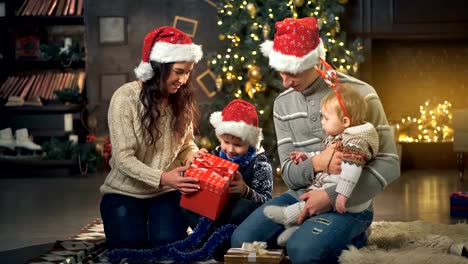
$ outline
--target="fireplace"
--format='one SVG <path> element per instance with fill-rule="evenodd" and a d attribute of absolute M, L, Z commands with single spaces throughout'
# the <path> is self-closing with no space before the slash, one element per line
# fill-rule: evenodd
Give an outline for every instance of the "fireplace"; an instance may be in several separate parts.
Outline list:
<path fill-rule="evenodd" d="M 384 39 L 372 41 L 372 84 L 378 92 L 390 123 L 398 126 L 398 137 L 402 146 L 402 169 L 421 168 L 456 168 L 456 156 L 452 149 L 453 131 L 451 121 L 451 110 L 468 107 L 468 46 L 464 40 L 396 40 Z"/>

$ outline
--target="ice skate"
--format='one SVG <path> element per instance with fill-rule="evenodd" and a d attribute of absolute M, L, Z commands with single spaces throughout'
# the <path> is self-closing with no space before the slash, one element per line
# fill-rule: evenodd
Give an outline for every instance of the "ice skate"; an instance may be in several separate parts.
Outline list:
<path fill-rule="evenodd" d="M 11 128 L 7 128 L 0 130 L 0 156 L 14 156 L 15 154 L 15 141 L 12 132 Z"/>
<path fill-rule="evenodd" d="M 38 156 L 42 155 L 43 151 L 41 146 L 35 143 L 29 138 L 29 134 L 27 129 L 26 128 L 22 128 L 15 131 L 16 139 L 16 151 L 19 156 Z"/>

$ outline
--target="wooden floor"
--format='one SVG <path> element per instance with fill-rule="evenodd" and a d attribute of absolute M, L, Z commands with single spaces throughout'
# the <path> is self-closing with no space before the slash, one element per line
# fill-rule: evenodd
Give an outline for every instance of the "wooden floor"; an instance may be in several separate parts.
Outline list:
<path fill-rule="evenodd" d="M 449 197 L 452 192 L 461 191 L 468 191 L 468 175 L 465 175 L 465 181 L 462 182 L 458 180 L 458 171 L 454 170 L 413 170 L 403 171 L 400 178 L 389 186 L 377 196 L 374 202 L 374 220 L 379 221 L 383 220 L 390 221 L 406 221 L 423 220 L 438 223 L 450 224 L 468 220 L 450 217 L 450 206 Z M 274 196 L 287 190 L 281 178 L 275 178 Z"/>
<path fill-rule="evenodd" d="M 9 175 L 0 175 L 0 263 L 23 263 L 28 259 L 41 254 L 47 245 L 57 240 L 65 239 L 76 233 L 82 227 L 99 217 L 99 207 L 100 195 L 98 190 L 106 175 L 97 174 L 82 176 L 65 176 L 59 173 L 47 175 L 34 175 L 32 171 L 29 176 Z M 466 221 L 468 219 L 452 218 L 449 214 L 449 197 L 452 192 L 459 191 L 468 191 L 468 178 L 463 182 L 458 181 L 458 172 L 454 170 L 414 170 L 404 171 L 399 179 L 393 183 L 375 199 L 374 207 L 375 211 L 374 221 L 400 221 L 426 220 L 435 223 L 443 223 L 447 224 Z M 286 187 L 280 178 L 275 178 L 274 195 L 280 194 L 285 191 Z"/>

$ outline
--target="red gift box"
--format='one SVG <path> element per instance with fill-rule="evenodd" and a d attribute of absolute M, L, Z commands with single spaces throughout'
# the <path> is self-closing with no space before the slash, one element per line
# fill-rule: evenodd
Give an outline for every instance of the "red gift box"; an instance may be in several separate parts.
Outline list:
<path fill-rule="evenodd" d="M 185 176 L 193 177 L 199 179 L 200 190 L 194 194 L 186 195 L 181 195 L 180 206 L 197 213 L 210 219 L 215 220 L 219 215 L 229 199 L 229 185 L 234 173 L 238 168 L 239 165 L 214 155 L 211 154 L 207 154 L 202 157 L 195 159 L 190 168 L 185 171 Z"/>

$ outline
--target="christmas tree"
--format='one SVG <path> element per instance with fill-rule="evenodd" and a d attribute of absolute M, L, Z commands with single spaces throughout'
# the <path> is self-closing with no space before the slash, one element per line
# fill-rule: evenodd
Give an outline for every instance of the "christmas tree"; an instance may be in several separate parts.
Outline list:
<path fill-rule="evenodd" d="M 310 16 L 315 17 L 319 24 L 321 35 L 327 54 L 327 60 L 338 70 L 352 75 L 356 74 L 363 59 L 361 42 L 358 38 L 352 44 L 347 44 L 346 33 L 341 31 L 340 16 L 345 10 L 346 0 L 331 1 L 319 0 L 281 0 L 275 1 L 253 0 L 223 0 L 218 2 L 218 24 L 222 33 L 218 38 L 225 43 L 225 47 L 217 54 L 208 55 L 209 68 L 215 73 L 217 93 L 206 103 L 201 105 L 202 113 L 202 120 L 208 120 L 211 113 L 215 111 L 221 111 L 232 99 L 241 98 L 255 105 L 259 114 L 260 125 L 263 129 L 264 139 L 262 143 L 270 160 L 275 167 L 279 165 L 273 119 L 273 102 L 277 95 L 284 90 L 279 74 L 268 67 L 268 59 L 262 55 L 258 46 L 266 40 L 272 40 L 275 32 L 274 23 L 288 17 L 300 18 Z M 201 146 L 210 149 L 219 143 L 209 122 L 201 122 L 201 135 L 205 135 L 199 141 Z"/>

